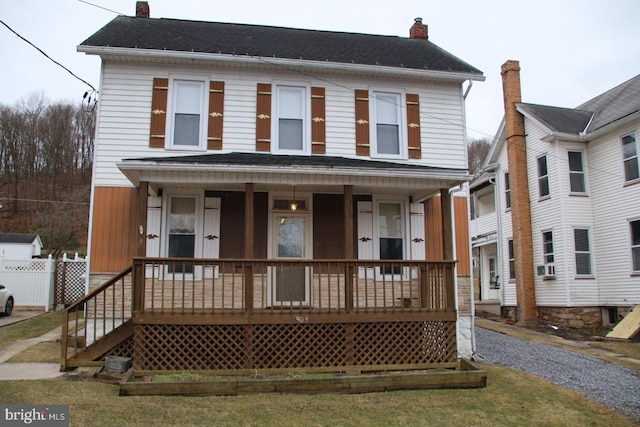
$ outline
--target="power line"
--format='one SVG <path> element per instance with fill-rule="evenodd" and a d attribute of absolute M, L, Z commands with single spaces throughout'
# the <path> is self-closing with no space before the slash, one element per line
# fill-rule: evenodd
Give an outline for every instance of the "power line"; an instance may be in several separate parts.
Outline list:
<path fill-rule="evenodd" d="M 37 46 L 18 33 L 2 20 L 0 18 L 0 22 L 8 29 L 18 37 L 30 45 L 37 50 L 48 59 L 71 74 L 71 75 L 91 88 L 94 92 L 98 92 L 92 85 L 83 79 L 79 77 L 66 67 L 60 63 L 50 57 L 50 56 Z"/>

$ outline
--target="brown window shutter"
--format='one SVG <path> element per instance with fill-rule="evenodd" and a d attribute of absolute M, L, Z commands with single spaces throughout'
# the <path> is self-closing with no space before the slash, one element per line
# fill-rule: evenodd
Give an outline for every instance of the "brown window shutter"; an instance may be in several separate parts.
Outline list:
<path fill-rule="evenodd" d="M 271 141 L 271 84 L 263 84 L 259 83 L 257 86 L 257 102 L 256 133 L 256 151 L 265 151 L 269 152 L 271 149 L 270 145 Z"/>
<path fill-rule="evenodd" d="M 326 135 L 325 114 L 326 116 L 325 107 L 325 88 L 321 87 L 311 87 L 311 113 L 312 121 L 311 125 L 312 129 L 312 154 L 326 154 Z"/>
<path fill-rule="evenodd" d="M 422 159 L 421 148 L 421 132 L 420 123 L 419 100 L 419 95 L 415 94 L 407 94 L 406 97 L 407 125 L 408 149 L 408 155 L 410 159 Z"/>
<path fill-rule="evenodd" d="M 153 83 L 152 102 L 150 126 L 150 137 L 149 146 L 152 148 L 164 148 L 165 144 L 166 115 L 167 107 L 168 83 L 168 78 L 154 78 Z"/>
<path fill-rule="evenodd" d="M 211 81 L 209 91 L 208 131 L 207 142 L 207 148 L 210 150 L 222 150 L 223 121 L 224 101 L 224 82 Z"/>
<path fill-rule="evenodd" d="M 370 154 L 370 139 L 369 116 L 369 102 L 368 98 L 369 94 L 367 90 L 355 90 L 355 117 L 356 121 L 355 125 L 356 129 L 356 155 L 369 156 Z"/>

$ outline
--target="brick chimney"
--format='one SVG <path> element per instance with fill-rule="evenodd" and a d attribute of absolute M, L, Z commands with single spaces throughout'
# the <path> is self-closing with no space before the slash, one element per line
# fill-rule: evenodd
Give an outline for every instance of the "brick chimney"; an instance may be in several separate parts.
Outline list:
<path fill-rule="evenodd" d="M 531 321 L 537 319 L 537 308 L 535 292 L 535 283 L 532 238 L 531 216 L 527 168 L 527 157 L 525 139 L 524 117 L 516 110 L 516 104 L 521 102 L 520 67 L 518 61 L 511 60 L 504 63 L 501 68 L 505 115 L 505 130 L 511 198 L 512 224 L 515 263 L 517 310 L 518 321 Z"/>
<path fill-rule="evenodd" d="M 150 17 L 150 13 L 149 4 L 147 1 L 137 1 L 136 4 L 136 17 L 139 18 L 148 18 Z"/>
<path fill-rule="evenodd" d="M 414 23 L 410 29 L 410 39 L 421 39 L 428 40 L 428 27 L 422 23 L 422 18 L 416 18 Z"/>

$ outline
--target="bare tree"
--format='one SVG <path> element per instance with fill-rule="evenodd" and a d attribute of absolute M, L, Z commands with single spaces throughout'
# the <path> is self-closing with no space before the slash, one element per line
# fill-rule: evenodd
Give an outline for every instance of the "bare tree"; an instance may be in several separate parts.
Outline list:
<path fill-rule="evenodd" d="M 488 154 L 491 144 L 489 138 L 483 138 L 470 141 L 468 145 L 468 163 L 469 173 L 473 175 L 479 172 Z"/>

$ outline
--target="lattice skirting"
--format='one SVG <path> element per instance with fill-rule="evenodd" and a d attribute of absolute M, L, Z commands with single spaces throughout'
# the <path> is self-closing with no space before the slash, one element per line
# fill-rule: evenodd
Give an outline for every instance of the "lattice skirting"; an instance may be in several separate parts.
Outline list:
<path fill-rule="evenodd" d="M 456 332 L 455 321 L 415 321 L 413 322 L 366 323 L 289 324 L 261 325 L 159 325 L 139 324 L 135 326 L 133 341 L 133 365 L 136 370 L 158 371 L 167 370 L 216 370 L 273 369 L 338 368 L 342 366 L 363 366 L 410 365 L 452 362 L 456 360 Z"/>

